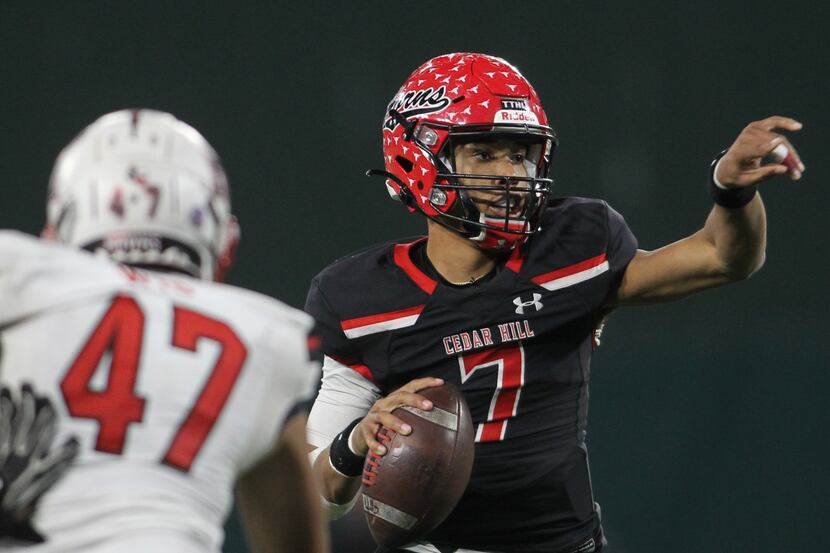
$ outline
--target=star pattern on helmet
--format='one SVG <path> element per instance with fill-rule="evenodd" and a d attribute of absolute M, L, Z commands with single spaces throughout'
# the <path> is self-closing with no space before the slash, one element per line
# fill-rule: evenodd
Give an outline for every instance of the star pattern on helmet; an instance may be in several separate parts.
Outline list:
<path fill-rule="evenodd" d="M 535 93 L 523 77 L 513 66 L 501 59 L 479 54 L 457 53 L 437 57 L 413 71 L 396 96 L 399 101 L 409 94 L 412 114 L 406 114 L 406 118 L 430 129 L 429 145 L 404 139 L 407 128 L 396 124 L 391 130 L 389 117 L 384 118 L 384 158 L 387 164 L 387 170 L 399 180 L 395 188 L 407 188 L 422 209 L 431 216 L 438 207 L 430 206 L 430 192 L 438 169 L 433 163 L 433 153 L 447 144 L 446 127 L 487 124 L 503 120 L 498 112 L 502 107 L 499 97 L 524 98 L 529 112 L 537 114 L 539 121 L 547 122 Z M 397 163 L 403 158 L 411 160 L 412 165 Z"/>
<path fill-rule="evenodd" d="M 419 74 L 423 74 L 423 73 L 428 71 L 428 70 L 432 69 L 432 65 L 434 60 L 430 60 L 420 68 Z"/>

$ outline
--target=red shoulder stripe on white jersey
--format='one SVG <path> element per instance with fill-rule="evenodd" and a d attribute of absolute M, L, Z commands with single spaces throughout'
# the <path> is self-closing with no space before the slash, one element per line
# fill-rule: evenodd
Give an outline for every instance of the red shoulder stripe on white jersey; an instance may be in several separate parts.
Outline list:
<path fill-rule="evenodd" d="M 605 253 L 575 264 L 547 273 L 537 276 L 530 280 L 535 283 L 550 291 L 561 289 L 588 280 L 608 271 L 609 267 L 608 261 Z"/>
<path fill-rule="evenodd" d="M 407 327 L 415 324 L 426 305 L 424 304 L 381 314 L 372 315 L 341 321 L 341 327 L 346 337 L 352 339 L 380 332 L 388 331 Z"/>

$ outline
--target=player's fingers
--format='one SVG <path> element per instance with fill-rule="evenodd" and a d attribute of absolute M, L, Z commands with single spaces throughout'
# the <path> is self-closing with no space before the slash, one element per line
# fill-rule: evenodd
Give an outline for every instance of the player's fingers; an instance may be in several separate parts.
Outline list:
<path fill-rule="evenodd" d="M 78 455 L 80 451 L 80 443 L 77 437 L 73 435 L 66 439 L 60 448 L 57 457 L 60 463 L 65 463 L 63 462 L 71 463 Z"/>
<path fill-rule="evenodd" d="M 16 502 L 18 509 L 33 508 L 43 494 L 51 488 L 53 484 L 61 478 L 78 455 L 80 444 L 74 436 L 67 439 L 61 447 L 51 450 L 48 455 L 31 467 L 36 467 L 37 471 L 32 477 L 31 484 L 24 487 L 20 490 Z"/>
<path fill-rule="evenodd" d="M 41 473 L 54 472 L 61 474 L 68 468 L 78 455 L 80 446 L 78 439 L 73 436 L 64 441 L 62 446 L 53 449 L 39 462 L 39 470 Z"/>
<path fill-rule="evenodd" d="M 761 120 L 750 123 L 749 127 L 755 127 L 766 130 L 781 129 L 785 129 L 791 131 L 799 131 L 803 126 L 803 124 L 792 118 L 781 116 L 772 116 Z"/>
<path fill-rule="evenodd" d="M 15 499 L 13 506 L 14 510 L 23 513 L 18 518 L 24 521 L 27 517 L 27 511 L 33 510 L 35 505 L 40 499 L 43 494 L 50 489 L 53 484 L 63 476 L 63 473 L 59 471 L 45 473 L 35 481 L 26 487 L 20 490 Z"/>
<path fill-rule="evenodd" d="M 4 463 L 11 449 L 13 437 L 12 427 L 15 414 L 15 404 L 12 398 L 10 390 L 4 386 L 0 392 L 0 464 Z"/>
<path fill-rule="evenodd" d="M 404 435 L 410 434 L 412 430 L 410 425 L 405 422 L 393 414 L 384 412 L 379 414 L 378 419 L 382 426 L 389 428 Z"/>
<path fill-rule="evenodd" d="M 416 392 L 427 388 L 440 386 L 444 384 L 444 380 L 440 378 L 429 377 L 425 377 L 412 380 L 400 388 L 401 391 Z"/>
<path fill-rule="evenodd" d="M 784 141 L 784 137 L 770 132 L 763 131 L 762 135 L 757 137 L 757 139 L 747 143 L 744 147 L 745 155 L 746 158 L 755 158 L 767 156 L 778 146 Z"/>
<path fill-rule="evenodd" d="M 789 156 L 793 163 L 795 169 L 802 165 L 792 144 L 787 137 L 777 133 L 764 130 L 756 129 L 756 130 L 748 132 L 744 140 L 739 141 L 740 145 L 736 144 L 739 150 L 743 151 L 745 157 L 763 157 L 773 155 L 775 162 L 780 162 Z"/>
<path fill-rule="evenodd" d="M 729 149 L 730 153 L 742 161 L 761 157 L 781 142 L 782 137 L 780 134 L 757 127 L 748 126 L 739 136 Z"/>
<path fill-rule="evenodd" d="M 384 404 L 383 407 L 385 411 L 391 411 L 400 406 L 406 405 L 429 411 L 432 407 L 432 402 L 425 397 L 416 393 L 399 390 L 382 400 Z"/>
<path fill-rule="evenodd" d="M 793 180 L 798 180 L 805 167 L 794 147 L 787 137 L 776 133 L 758 128 L 746 130 L 733 145 L 730 149 L 730 156 L 736 163 L 734 170 L 744 173 L 745 179 L 735 178 L 739 182 L 758 182 L 755 175 L 749 175 L 748 173 L 760 166 L 763 158 L 768 162 L 786 165 Z"/>
<path fill-rule="evenodd" d="M 31 449 L 33 458 L 39 458 L 43 457 L 47 454 L 57 432 L 56 417 L 54 409 L 49 401 L 42 397 L 38 399 L 37 413 L 35 421 L 30 432 Z"/>
<path fill-rule="evenodd" d="M 372 420 L 368 421 L 364 419 L 365 424 L 361 423 L 360 427 L 360 433 L 367 447 L 367 450 L 378 455 L 382 455 L 386 453 L 386 447 L 377 440 L 376 437 L 377 432 L 380 428 L 380 424 L 374 422 L 374 415 L 368 415 Z"/>
<path fill-rule="evenodd" d="M 22 456 L 27 455 L 29 451 L 28 447 L 31 445 L 29 440 L 30 430 L 34 422 L 36 415 L 36 399 L 33 391 L 30 385 L 25 384 L 21 386 L 20 407 L 15 417 L 13 450 L 14 454 Z"/>
<path fill-rule="evenodd" d="M 741 184 L 752 184 L 759 183 L 779 175 L 785 174 L 788 170 L 786 166 L 781 164 L 770 164 L 745 172 L 741 177 Z M 797 180 L 794 176 L 793 180 Z"/>
<path fill-rule="evenodd" d="M 793 180 L 798 180 L 806 168 L 801 159 L 797 151 L 788 138 L 782 136 L 780 141 L 769 153 L 770 157 L 774 162 L 783 164 L 787 167 Z"/>

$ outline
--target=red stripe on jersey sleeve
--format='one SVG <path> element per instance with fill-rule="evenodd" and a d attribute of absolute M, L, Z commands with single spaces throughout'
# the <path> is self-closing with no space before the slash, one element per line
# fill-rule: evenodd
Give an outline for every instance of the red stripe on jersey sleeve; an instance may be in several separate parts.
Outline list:
<path fill-rule="evenodd" d="M 590 269 L 598 266 L 605 262 L 607 258 L 605 252 L 597 256 L 575 264 L 547 273 L 535 277 L 531 279 L 534 283 L 539 284 L 546 283 L 557 279 L 562 278 Z"/>
<path fill-rule="evenodd" d="M 344 331 L 389 321 L 420 314 L 425 309 L 425 304 L 415 306 L 390 312 L 366 316 L 347 320 L 341 321 L 341 327 Z"/>

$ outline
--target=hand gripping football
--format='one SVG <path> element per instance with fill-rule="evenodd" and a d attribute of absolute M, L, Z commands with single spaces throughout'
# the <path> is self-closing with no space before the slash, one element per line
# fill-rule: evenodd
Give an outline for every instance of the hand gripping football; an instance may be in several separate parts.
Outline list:
<path fill-rule="evenodd" d="M 381 457 L 369 453 L 364 468 L 363 506 L 371 534 L 377 543 L 386 547 L 397 547 L 418 539 L 436 527 L 450 514 L 465 490 L 472 470 L 474 453 L 474 431 L 468 407 L 459 390 L 450 383 L 418 392 L 433 402 L 433 410 L 425 411 L 408 406 L 400 407 L 394 411 L 395 415 L 412 427 L 410 435 L 401 435 L 383 426 L 377 436 L 387 446 L 387 453 Z"/>

